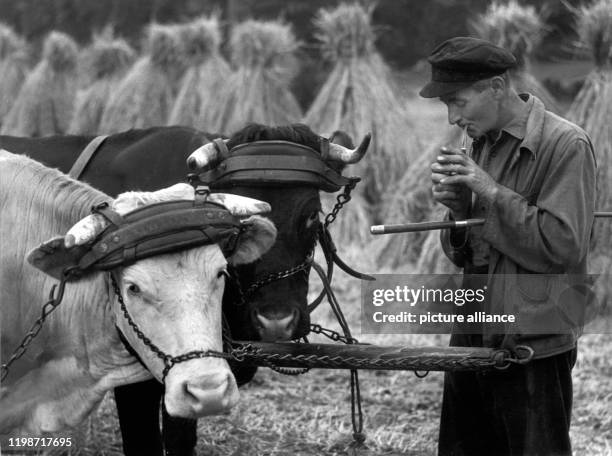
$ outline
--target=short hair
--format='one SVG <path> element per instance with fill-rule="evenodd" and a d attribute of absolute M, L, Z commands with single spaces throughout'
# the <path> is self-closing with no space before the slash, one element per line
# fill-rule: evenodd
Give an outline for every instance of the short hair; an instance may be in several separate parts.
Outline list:
<path fill-rule="evenodd" d="M 507 87 L 511 87 L 511 81 L 508 70 L 503 73 L 489 78 L 476 81 L 471 87 L 476 91 L 481 92 L 487 89 L 491 84 L 492 79 L 496 77 L 501 77 L 504 81 Z"/>

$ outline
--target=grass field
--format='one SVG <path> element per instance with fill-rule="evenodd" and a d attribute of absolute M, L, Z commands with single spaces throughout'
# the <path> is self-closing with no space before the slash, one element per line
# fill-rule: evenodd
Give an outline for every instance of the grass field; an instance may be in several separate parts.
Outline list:
<path fill-rule="evenodd" d="M 284 376 L 262 367 L 251 383 L 241 389 L 241 401 L 231 414 L 200 420 L 198 428 L 198 454 L 214 456 L 325 456 L 353 454 L 351 439 L 349 376 L 347 371 L 315 370 L 298 377 Z M 436 454 L 443 374 L 434 372 L 423 378 L 417 378 L 412 372 L 364 371 L 360 374 L 367 448 L 357 453 L 375 456 Z M 612 455 L 612 335 L 584 335 L 580 342 L 578 359 L 574 372 L 574 401 L 571 434 L 575 454 L 581 456 Z M 98 411 L 73 434 L 79 445 L 70 455 L 122 455 L 120 437 L 114 402 L 109 394 Z M 363 341 L 381 345 L 446 346 L 448 335 L 390 335 L 368 336 L 360 334 L 359 282 L 337 271 L 334 287 L 356 337 Z M 440 103 L 414 97 L 408 107 L 414 112 L 419 134 L 426 141 L 441 137 L 440 128 L 446 124 L 446 113 Z M 357 249 L 342 253 L 350 264 L 366 272 L 378 272 L 366 253 Z M 337 329 L 327 308 L 322 304 L 312 317 L 314 322 Z M 414 94 L 420 78 L 406 75 L 406 91 Z M 311 294 L 317 293 L 319 285 L 314 279 Z"/>

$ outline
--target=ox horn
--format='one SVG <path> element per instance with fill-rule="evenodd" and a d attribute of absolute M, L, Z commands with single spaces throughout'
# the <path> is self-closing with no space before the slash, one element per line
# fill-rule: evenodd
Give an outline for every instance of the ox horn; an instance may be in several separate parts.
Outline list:
<path fill-rule="evenodd" d="M 334 143 L 330 143 L 328 157 L 333 160 L 348 164 L 353 164 L 359 162 L 365 154 L 371 141 L 371 133 L 366 134 L 358 147 L 354 149 L 349 149 L 343 146 Z"/>
<path fill-rule="evenodd" d="M 237 217 L 247 217 L 253 215 L 267 213 L 271 211 L 271 207 L 268 203 L 255 199 L 232 194 L 218 193 L 211 193 L 208 197 L 208 201 L 209 201 L 223 205 L 231 214 Z"/>
<path fill-rule="evenodd" d="M 217 139 L 198 148 L 187 158 L 187 165 L 190 171 L 204 171 L 213 167 L 219 162 L 222 157 L 223 153 L 220 154 L 220 146 L 224 152 L 228 150 L 226 144 L 228 140 Z"/>
<path fill-rule="evenodd" d="M 66 248 L 70 248 L 76 245 L 82 245 L 94 240 L 98 234 L 104 230 L 108 226 L 109 222 L 102 216 L 98 214 L 91 214 L 77 222 L 67 233 L 64 238 L 64 243 Z"/>

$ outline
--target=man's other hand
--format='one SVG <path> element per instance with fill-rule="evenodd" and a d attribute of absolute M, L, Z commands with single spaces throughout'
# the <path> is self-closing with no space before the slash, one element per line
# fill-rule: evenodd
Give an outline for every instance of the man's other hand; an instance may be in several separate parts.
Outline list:
<path fill-rule="evenodd" d="M 491 202 L 495 199 L 498 189 L 497 184 L 490 175 L 483 170 L 469 157 L 459 150 L 454 150 L 447 148 L 441 148 L 437 161 L 431 165 L 432 173 L 432 180 L 436 177 L 436 181 L 434 181 L 434 199 L 436 196 L 436 184 L 446 187 L 451 186 L 458 186 L 469 189 L 481 198 Z"/>
<path fill-rule="evenodd" d="M 469 217 L 469 210 L 471 203 L 471 191 L 463 184 L 459 184 L 447 183 L 446 179 L 449 177 L 452 171 L 448 167 L 449 163 L 439 160 L 431 165 L 432 175 L 431 177 L 433 185 L 432 189 L 434 200 L 442 204 L 450 209 L 455 220 L 461 220 Z M 456 151 L 459 155 L 462 152 Z M 441 151 L 447 149 L 443 148 Z"/>

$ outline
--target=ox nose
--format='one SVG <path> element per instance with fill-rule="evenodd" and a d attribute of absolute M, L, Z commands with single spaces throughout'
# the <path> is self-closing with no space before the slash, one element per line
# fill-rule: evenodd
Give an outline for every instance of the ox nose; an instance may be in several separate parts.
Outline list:
<path fill-rule="evenodd" d="M 284 317 L 276 315 L 266 317 L 261 313 L 257 311 L 255 313 L 259 334 L 262 340 L 266 342 L 271 342 L 281 340 L 288 340 L 292 339 L 298 322 L 299 314 L 296 309 L 292 309 L 289 315 Z"/>
<path fill-rule="evenodd" d="M 239 392 L 234 378 L 230 370 L 224 369 L 220 371 L 181 381 L 170 389 L 167 383 L 166 408 L 170 415 L 194 418 L 209 415 L 228 413 L 237 402 L 239 398 Z"/>

